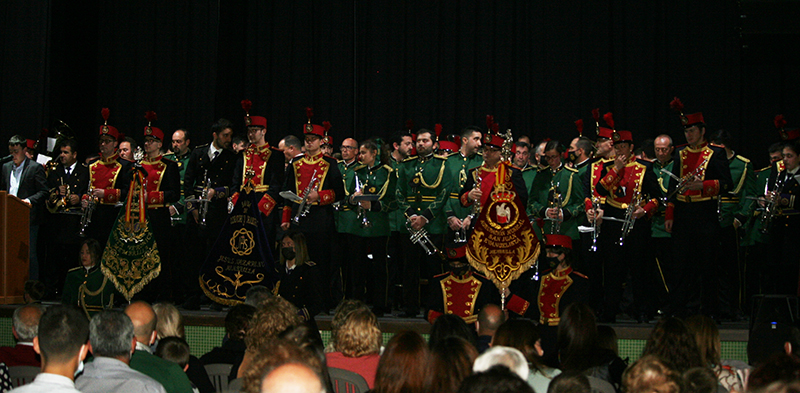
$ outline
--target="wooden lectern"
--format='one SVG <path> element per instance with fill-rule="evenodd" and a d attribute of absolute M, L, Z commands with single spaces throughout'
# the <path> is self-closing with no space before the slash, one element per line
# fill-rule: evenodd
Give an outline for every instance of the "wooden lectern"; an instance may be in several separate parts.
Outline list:
<path fill-rule="evenodd" d="M 29 228 L 30 214 L 30 209 L 24 202 L 4 191 L 0 191 L 0 304 L 19 304 L 23 303 L 24 284 L 27 280 L 29 275 L 29 260 L 30 232 Z"/>

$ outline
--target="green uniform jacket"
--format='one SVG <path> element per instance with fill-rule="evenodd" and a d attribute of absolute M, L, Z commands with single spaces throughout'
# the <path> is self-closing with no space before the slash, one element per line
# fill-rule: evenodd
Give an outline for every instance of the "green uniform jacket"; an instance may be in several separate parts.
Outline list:
<path fill-rule="evenodd" d="M 389 191 L 395 193 L 395 198 L 391 198 L 383 209 L 388 210 L 388 219 L 391 232 L 406 232 L 405 224 L 406 220 L 404 211 L 399 209 L 399 205 L 396 198 L 396 191 L 399 169 L 402 165 L 402 162 L 392 159 L 390 165 L 393 170 L 392 175 L 395 179 L 395 191 Z"/>
<path fill-rule="evenodd" d="M 531 188 L 536 176 L 538 172 L 537 168 L 533 166 L 529 166 L 522 170 L 522 174 L 524 182 L 528 192 L 528 195 L 531 195 Z"/>
<path fill-rule="evenodd" d="M 375 194 L 380 195 L 379 201 L 371 203 L 370 210 L 364 212 L 367 218 L 372 225 L 372 228 L 362 228 L 360 224 L 361 220 L 356 220 L 357 222 L 353 233 L 362 237 L 374 237 L 387 236 L 390 234 L 389 215 L 388 209 L 391 201 L 395 199 L 396 182 L 396 177 L 392 168 L 388 165 L 380 165 L 370 168 L 365 165 L 359 165 L 355 170 L 355 174 L 362 186 L 362 194 Z M 348 195 L 355 193 L 355 181 L 348 191 Z M 357 211 L 357 205 L 350 205 L 351 210 Z"/>
<path fill-rule="evenodd" d="M 661 169 L 665 169 L 671 173 L 675 173 L 673 170 L 674 160 L 670 160 L 666 165 L 662 165 L 657 159 L 653 163 L 652 167 L 657 177 L 661 193 L 662 194 L 654 197 L 664 198 L 668 194 L 669 183 L 674 180 L 667 174 L 662 172 Z M 658 209 L 654 214 L 651 220 L 651 229 L 652 237 L 657 238 L 670 238 L 671 234 L 665 230 L 665 217 L 666 205 L 660 202 Z"/>
<path fill-rule="evenodd" d="M 745 225 L 745 229 L 743 238 L 740 243 L 740 246 L 751 246 L 760 243 L 769 244 L 769 234 L 764 234 L 759 231 L 763 228 L 761 217 L 762 212 L 755 209 L 756 206 L 754 205 L 748 221 Z M 758 170 L 755 174 L 756 179 L 754 189 L 754 196 L 764 196 L 766 191 L 767 183 L 771 175 L 772 167 L 771 166 Z"/>
<path fill-rule="evenodd" d="M 727 227 L 733 225 L 734 218 L 738 219 L 742 225 L 751 217 L 755 208 L 756 200 L 746 198 L 756 196 L 756 178 L 754 169 L 752 163 L 746 158 L 736 155 L 729 160 L 729 166 L 733 182 L 734 189 L 726 195 L 721 195 L 720 204 L 720 223 L 722 227 Z"/>
<path fill-rule="evenodd" d="M 177 364 L 158 357 L 146 351 L 137 349 L 131 357 L 130 366 L 133 369 L 151 377 L 163 385 L 167 393 L 193 393 L 192 385 L 186 374 L 181 367 Z"/>
<path fill-rule="evenodd" d="M 183 189 L 185 174 L 191 153 L 191 148 L 186 154 L 179 156 L 174 153 L 168 154 L 163 157 L 176 162 L 179 169 L 180 183 L 181 186 L 180 191 L 180 197 L 178 202 L 174 203 L 179 213 L 177 220 L 172 223 L 177 224 L 186 224 L 187 211 L 184 207 L 184 198 L 185 200 Z"/>
<path fill-rule="evenodd" d="M 528 209 L 529 217 L 537 219 L 544 219 L 546 208 L 552 207 L 552 192 L 556 185 L 561 196 L 561 203 L 564 219 L 561 225 L 561 233 L 569 236 L 575 240 L 579 239 L 579 234 L 577 228 L 578 216 L 583 213 L 583 193 L 577 170 L 562 165 L 555 174 L 548 168 L 539 170 L 531 186 L 531 192 L 529 196 Z M 543 234 L 550 234 L 553 221 L 544 220 Z"/>
<path fill-rule="evenodd" d="M 112 308 L 115 296 L 119 296 L 117 291 L 114 286 L 103 274 L 99 263 L 88 270 L 81 266 L 71 269 L 66 276 L 62 298 L 62 303 L 66 305 L 72 305 L 80 307 L 90 318 L 95 314 L 103 310 Z"/>
<path fill-rule="evenodd" d="M 445 174 L 445 168 L 446 156 L 431 155 L 427 157 L 410 157 L 403 162 L 399 169 L 396 191 L 397 202 L 400 210 L 404 212 L 404 221 L 396 223 L 400 227 L 405 226 L 406 217 L 417 215 L 424 216 L 428 221 L 424 228 L 429 234 L 444 234 L 446 230 L 446 222 L 444 212 L 444 206 L 448 199 L 451 187 L 450 180 Z"/>
<path fill-rule="evenodd" d="M 483 163 L 483 157 L 479 154 L 475 154 L 470 157 L 466 157 L 460 152 L 455 152 L 448 155 L 445 165 L 445 176 L 449 177 L 451 181 L 451 186 L 449 192 L 449 197 L 445 209 L 445 214 L 447 217 L 454 216 L 462 220 L 471 213 L 471 208 L 462 206 L 459 199 L 459 194 L 462 188 L 467 181 L 468 175 L 470 170 L 479 166 Z"/>
<path fill-rule="evenodd" d="M 358 165 L 358 161 L 354 159 L 349 165 L 340 159 L 338 162 L 338 167 L 343 177 L 345 194 L 345 199 L 339 202 L 339 209 L 334 211 L 334 216 L 337 232 L 355 234 L 359 229 L 359 224 L 356 219 L 357 214 L 346 201 L 355 185 L 355 169 Z"/>

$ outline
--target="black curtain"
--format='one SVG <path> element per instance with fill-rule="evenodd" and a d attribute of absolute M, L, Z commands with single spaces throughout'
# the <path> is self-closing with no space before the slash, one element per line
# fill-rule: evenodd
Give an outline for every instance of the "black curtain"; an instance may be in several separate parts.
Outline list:
<path fill-rule="evenodd" d="M 637 142 L 667 132 L 679 143 L 685 142 L 676 117 L 667 106 L 674 95 L 682 98 L 688 112 L 703 111 L 710 132 L 724 127 L 738 137 L 737 153 L 753 159 L 759 167 L 766 164 L 766 146 L 779 139 L 771 120 L 777 112 L 785 114 L 791 125 L 800 125 L 797 64 L 800 51 L 796 21 L 800 5 L 796 2 L 710 0 L 701 2 L 687 0 L 638 2 L 629 0 L 534 2 L 528 0 L 484 1 L 473 0 L 423 1 L 349 0 L 276 2 L 272 1 L 73 1 L 55 0 L 36 2 L 14 0 L 0 3 L 1 89 L 0 130 L 4 139 L 19 131 L 30 137 L 57 118 L 69 123 L 93 152 L 101 107 L 112 109 L 109 122 L 140 141 L 147 109 L 159 113 L 157 126 L 168 132 L 187 126 L 195 144 L 210 141 L 209 126 L 218 117 L 230 118 L 243 131 L 241 99 L 253 100 L 252 114 L 268 117 L 268 140 L 273 144 L 288 133 L 300 134 L 307 106 L 314 107 L 314 122 L 330 121 L 336 146 L 345 137 L 387 136 L 412 119 L 418 128 L 441 123 L 448 134 L 473 123 L 483 127 L 486 113 L 494 115 L 502 129 L 511 128 L 515 136 L 550 137 L 568 143 L 576 134 L 572 121 L 583 118 L 588 136 L 593 136 L 591 108 L 613 112 L 619 129 L 631 129 Z"/>

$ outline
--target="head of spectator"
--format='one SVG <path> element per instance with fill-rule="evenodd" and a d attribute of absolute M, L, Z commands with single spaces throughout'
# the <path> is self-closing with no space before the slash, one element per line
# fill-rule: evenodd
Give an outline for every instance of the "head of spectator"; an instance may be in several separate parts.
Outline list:
<path fill-rule="evenodd" d="M 302 153 L 303 143 L 297 136 L 293 135 L 288 135 L 281 140 L 278 145 L 278 149 L 282 151 L 285 158 L 285 162 L 289 162 L 293 158 Z"/>
<path fill-rule="evenodd" d="M 157 327 L 157 316 L 151 305 L 143 301 L 137 301 L 130 304 L 125 308 L 124 312 L 130 319 L 134 327 L 135 338 L 137 342 L 145 346 L 149 346 L 155 343 L 157 336 L 156 325 Z"/>
<path fill-rule="evenodd" d="M 396 333 L 387 344 L 379 362 L 375 380 L 374 393 L 421 393 L 429 391 L 426 386 L 426 377 L 429 372 L 428 368 L 430 355 L 428 348 L 424 340 L 418 333 L 410 331 Z"/>
<path fill-rule="evenodd" d="M 581 373 L 573 371 L 567 371 L 555 377 L 548 386 L 547 393 L 589 393 L 591 390 L 591 386 L 587 377 Z"/>
<path fill-rule="evenodd" d="M 596 321 L 594 313 L 588 305 L 581 303 L 572 303 L 564 311 L 558 326 L 557 341 L 562 371 L 583 371 L 594 365 L 594 361 L 599 348 Z"/>
<path fill-rule="evenodd" d="M 690 333 L 694 335 L 697 346 L 700 352 L 703 364 L 707 366 L 716 366 L 721 364 L 721 342 L 718 328 L 716 324 L 710 317 L 703 315 L 695 315 L 686 319 L 685 323 Z"/>
<path fill-rule="evenodd" d="M 299 325 L 302 321 L 297 309 L 288 301 L 281 297 L 273 297 L 267 299 L 261 303 L 260 308 L 256 311 L 251 320 L 248 332 L 245 337 L 245 341 L 248 351 L 260 351 L 263 343 L 267 340 L 275 337 L 282 332 L 293 326 Z"/>
<path fill-rule="evenodd" d="M 694 337 L 684 322 L 677 318 L 670 317 L 660 320 L 654 327 L 643 351 L 643 356 L 648 355 L 656 355 L 680 373 L 694 367 L 707 367 L 708 365 L 704 363 Z"/>
<path fill-rule="evenodd" d="M 618 356 L 619 354 L 618 344 L 618 340 L 616 332 L 613 327 L 605 325 L 597 325 L 598 339 L 598 345 L 602 348 L 608 349 Z"/>
<path fill-rule="evenodd" d="M 626 393 L 650 393 L 654 392 L 665 393 L 679 393 L 681 385 L 681 378 L 679 373 L 665 364 L 660 358 L 654 355 L 645 355 L 627 368 L 623 375 L 623 388 Z"/>
<path fill-rule="evenodd" d="M 130 319 L 125 313 L 115 310 L 105 310 L 93 316 L 90 322 L 89 327 L 90 336 L 89 340 L 91 353 L 96 357 L 105 357 L 114 358 L 128 364 L 130 363 L 130 358 L 136 347 L 137 342 L 134 336 L 134 326 Z"/>
<path fill-rule="evenodd" d="M 25 304 L 36 303 L 40 303 L 46 291 L 46 287 L 41 281 L 35 280 L 27 280 L 24 285 L 24 292 L 23 296 Z"/>
<path fill-rule="evenodd" d="M 446 393 L 455 393 L 464 379 L 473 373 L 473 364 L 478 356 L 477 350 L 473 345 L 463 338 L 454 336 L 451 336 L 437 342 L 431 349 L 430 356 L 430 362 L 428 374 L 429 381 L 427 382 L 430 391 Z"/>
<path fill-rule="evenodd" d="M 239 340 L 243 341 L 247 333 L 250 321 L 257 310 L 256 307 L 246 304 L 237 304 L 239 305 L 232 306 L 225 317 L 225 326 L 226 334 L 229 340 Z"/>
<path fill-rule="evenodd" d="M 688 370 L 683 373 L 681 378 L 682 384 L 681 393 L 716 393 L 718 384 L 717 378 L 712 370 L 707 367 L 696 367 Z"/>
<path fill-rule="evenodd" d="M 185 331 L 180 311 L 172 303 L 155 303 L 152 307 L 156 315 L 157 322 L 156 327 L 157 339 L 160 339 L 168 337 L 174 337 L 185 338 Z"/>
<path fill-rule="evenodd" d="M 439 317 L 438 317 L 431 328 L 429 338 L 429 347 L 432 348 L 440 341 L 449 336 L 455 336 L 463 338 L 477 348 L 477 339 L 475 330 L 469 327 L 461 317 L 451 314 L 445 314 Z"/>
<path fill-rule="evenodd" d="M 324 366 L 314 354 L 299 347 L 293 342 L 272 337 L 263 343 L 263 351 L 259 351 L 244 372 L 243 392 L 250 393 L 267 392 L 271 393 L 294 392 L 301 392 L 318 393 L 327 391 L 321 376 Z"/>
<path fill-rule="evenodd" d="M 343 323 L 335 332 L 334 349 L 348 357 L 358 357 L 378 353 L 382 343 L 382 334 L 376 316 L 368 309 L 357 309 L 347 314 Z"/>
<path fill-rule="evenodd" d="M 270 289 L 262 285 L 253 285 L 246 291 L 244 304 L 246 304 L 257 308 L 260 303 L 264 300 L 274 295 Z"/>
<path fill-rule="evenodd" d="M 747 348 L 748 361 L 751 365 L 756 366 L 765 361 L 773 355 L 777 353 L 791 354 L 800 358 L 800 329 L 788 323 L 778 322 L 768 323 L 758 324 L 751 330 L 748 341 Z"/>
<path fill-rule="evenodd" d="M 488 370 L 474 374 L 463 381 L 457 393 L 534 393 L 533 388 L 525 381 L 506 367 L 502 366 L 494 366 Z"/>
<path fill-rule="evenodd" d="M 543 351 L 541 345 L 541 338 L 538 330 L 532 321 L 523 319 L 514 319 L 504 322 L 498 329 L 494 337 L 492 345 L 514 348 L 520 351 L 526 359 L 528 366 L 530 372 L 543 371 L 545 367 L 542 361 Z"/>
<path fill-rule="evenodd" d="M 28 304 L 15 309 L 12 316 L 12 333 L 16 340 L 21 343 L 32 343 L 34 338 L 38 333 L 39 322 L 44 310 L 39 304 Z"/>
<path fill-rule="evenodd" d="M 326 386 L 328 390 L 333 391 L 330 377 L 327 367 L 327 362 L 322 339 L 318 329 L 309 322 L 302 322 L 301 324 L 293 326 L 278 335 L 278 338 L 293 343 L 302 350 L 307 352 L 318 360 L 322 367 L 318 372 L 323 382 L 323 386 Z"/>
<path fill-rule="evenodd" d="M 190 357 L 190 348 L 187 342 L 183 338 L 175 336 L 169 336 L 159 340 L 158 344 L 154 353 L 157 356 L 161 358 L 177 364 L 185 371 L 188 369 Z"/>
<path fill-rule="evenodd" d="M 751 372 L 747 382 L 747 388 L 748 392 L 758 393 L 775 392 L 798 392 L 799 387 L 796 383 L 800 380 L 800 358 L 783 353 L 776 353 L 765 360 Z"/>
<path fill-rule="evenodd" d="M 485 336 L 494 337 L 498 328 L 506 321 L 505 315 L 502 309 L 498 306 L 494 304 L 487 304 L 480 310 L 476 324 L 476 328 L 478 336 Z"/>
<path fill-rule="evenodd" d="M 496 345 L 491 348 L 479 356 L 475 361 L 473 367 L 473 372 L 483 372 L 497 365 L 503 365 L 512 371 L 524 380 L 527 380 L 530 372 L 527 360 L 522 352 L 515 348 Z"/>
<path fill-rule="evenodd" d="M 369 310 L 369 308 L 366 304 L 359 300 L 353 299 L 343 299 L 334 310 L 334 314 L 331 323 L 331 337 L 325 351 L 328 352 L 335 352 L 337 332 L 345 322 L 348 314 L 356 310 Z"/>
<path fill-rule="evenodd" d="M 134 161 L 133 153 L 135 152 L 138 146 L 135 140 L 131 137 L 125 137 L 123 141 L 119 143 L 119 150 L 120 158 L 130 161 Z"/>
<path fill-rule="evenodd" d="M 40 318 L 38 335 L 33 339 L 34 350 L 42 356 L 42 372 L 61 375 L 73 379 L 80 362 L 84 360 L 88 352 L 89 328 L 89 322 L 83 312 L 75 306 L 55 305 L 48 308 Z"/>
<path fill-rule="evenodd" d="M 250 142 L 249 141 L 246 137 L 241 135 L 237 135 L 232 138 L 232 148 L 235 153 L 239 153 L 245 150 L 249 147 Z"/>

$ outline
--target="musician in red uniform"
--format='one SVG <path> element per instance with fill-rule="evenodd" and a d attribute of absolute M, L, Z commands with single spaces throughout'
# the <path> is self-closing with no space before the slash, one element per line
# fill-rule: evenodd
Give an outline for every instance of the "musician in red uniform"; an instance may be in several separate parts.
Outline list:
<path fill-rule="evenodd" d="M 344 199 L 344 182 L 336 160 L 322 154 L 321 145 L 329 126 L 327 122 L 325 127 L 311 123 L 312 112 L 311 108 L 307 108 L 308 123 L 304 125 L 305 153 L 294 159 L 286 169 L 285 182 L 282 189 L 294 192 L 299 198 L 305 198 L 308 212 L 304 217 L 297 216 L 301 201 L 285 201 L 281 227 L 285 231 L 294 226 L 305 235 L 308 241 L 310 259 L 317 263 L 327 281 L 322 291 L 327 300 L 326 306 L 333 308 L 343 296 L 341 285 L 341 272 L 331 270 L 331 236 L 335 231 L 332 203 Z M 309 188 L 312 177 L 315 178 L 313 186 Z"/>
<path fill-rule="evenodd" d="M 720 194 L 727 194 L 732 188 L 731 176 L 725 151 L 720 148 L 711 146 L 706 140 L 706 129 L 702 113 L 683 115 L 683 105 L 676 97 L 670 105 L 679 112 L 687 144 L 676 148 L 675 153 L 676 175 L 682 179 L 680 189 L 677 181 L 671 182 L 668 194 L 668 204 L 665 216 L 665 229 L 672 234 L 674 247 L 674 261 L 679 277 L 677 281 L 678 287 L 671 291 L 672 298 L 669 313 L 676 314 L 694 314 L 701 313 L 718 318 L 718 298 L 714 265 L 716 249 L 711 245 L 716 242 L 721 228 L 717 211 L 717 199 Z"/>
<path fill-rule="evenodd" d="M 119 211 L 117 204 L 127 196 L 130 180 L 130 170 L 132 162 L 120 159 L 117 148 L 121 134 L 115 127 L 108 125 L 108 119 L 110 112 L 108 108 L 103 108 L 101 113 L 104 119 L 104 124 L 99 129 L 99 157 L 89 162 L 89 180 L 88 193 L 83 196 L 82 206 L 88 207 L 90 197 L 97 198 L 96 206 L 91 216 L 91 223 L 87 226 L 86 233 L 87 237 L 97 239 L 104 248 L 110 232 Z"/>
<path fill-rule="evenodd" d="M 427 303 L 428 311 L 425 317 L 432 325 L 439 316 L 446 314 L 451 314 L 461 317 L 466 323 L 471 324 L 477 321 L 478 314 L 483 307 L 489 303 L 500 304 L 500 296 L 494 284 L 487 278 L 473 271 L 466 259 L 466 244 L 460 247 L 447 249 L 447 256 L 450 269 L 447 273 L 435 275 L 429 285 L 429 295 Z"/>

